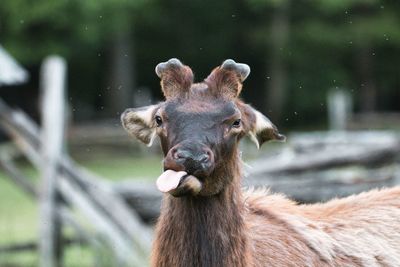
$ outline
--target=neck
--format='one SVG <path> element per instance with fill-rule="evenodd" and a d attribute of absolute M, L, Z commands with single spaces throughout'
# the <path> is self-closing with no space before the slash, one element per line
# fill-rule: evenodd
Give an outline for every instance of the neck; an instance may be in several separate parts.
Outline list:
<path fill-rule="evenodd" d="M 230 174 L 232 178 L 230 183 L 218 194 L 208 197 L 188 197 L 175 198 L 169 195 L 164 197 L 159 221 L 156 230 L 156 239 L 154 245 L 152 259 L 152 266 L 162 267 L 167 266 L 248 266 L 247 251 L 248 249 L 246 232 L 242 214 L 243 210 L 243 204 L 240 186 L 240 175 L 235 176 Z"/>

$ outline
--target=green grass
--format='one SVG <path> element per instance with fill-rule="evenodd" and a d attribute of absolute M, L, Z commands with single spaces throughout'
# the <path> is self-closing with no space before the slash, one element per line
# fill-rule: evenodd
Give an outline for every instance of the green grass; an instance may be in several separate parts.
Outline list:
<path fill-rule="evenodd" d="M 38 240 L 38 207 L 37 203 L 24 193 L 10 181 L 0 169 L 0 246 L 4 245 L 24 243 Z M 112 180 L 133 179 L 143 179 L 154 180 L 162 172 L 161 163 L 161 157 L 153 156 L 147 158 L 141 157 L 127 157 L 121 156 L 113 157 L 100 157 L 92 159 L 88 159 L 79 163 L 88 169 L 101 176 Z M 92 250 L 82 245 L 74 245 L 65 250 L 64 261 L 66 267 L 84 267 L 95 266 L 95 261 L 96 255 Z M 25 266 L 29 267 L 38 266 L 38 253 L 31 251 L 29 252 L 0 254 L 0 266 Z M 37 181 L 38 173 L 30 166 L 23 164 L 23 172 Z"/>
<path fill-rule="evenodd" d="M 121 157 L 114 160 L 95 159 L 84 162 L 84 166 L 95 173 L 112 180 L 120 180 L 133 178 L 136 179 L 140 178 L 147 179 L 154 179 L 160 175 L 162 171 L 161 157 L 150 157 L 146 158 L 140 157 Z"/>
<path fill-rule="evenodd" d="M 15 186 L 4 174 L 0 172 L 0 245 L 25 239 L 26 240 L 31 240 L 36 237 L 35 233 L 31 230 L 37 228 L 37 204 Z"/>
<path fill-rule="evenodd" d="M 38 218 L 37 213 L 38 211 L 37 204 L 20 190 L 0 171 L 0 246 L 8 244 L 14 244 L 24 242 L 37 240 Z M 0 266 L 7 264 L 14 264 L 18 267 L 17 263 L 21 266 L 34 266 L 37 259 L 37 256 L 32 253 L 22 253 L 18 254 L 0 254 Z"/>

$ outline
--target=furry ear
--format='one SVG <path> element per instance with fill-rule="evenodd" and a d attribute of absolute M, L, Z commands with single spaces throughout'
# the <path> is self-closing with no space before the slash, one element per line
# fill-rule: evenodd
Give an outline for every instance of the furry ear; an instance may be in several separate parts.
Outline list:
<path fill-rule="evenodd" d="M 156 136 L 156 124 L 154 120 L 154 116 L 156 112 L 160 105 L 152 105 L 139 108 L 133 108 L 125 110 L 121 116 L 121 120 L 122 124 L 126 131 L 147 145 L 151 146 Z"/>
<path fill-rule="evenodd" d="M 252 141 L 256 144 L 257 148 L 260 148 L 263 143 L 269 141 L 273 140 L 285 142 L 286 138 L 284 135 L 280 134 L 277 128 L 268 118 L 258 111 L 254 109 L 256 119 L 255 122 L 253 129 L 249 131 L 249 135 Z"/>
<path fill-rule="evenodd" d="M 274 140 L 279 141 L 285 141 L 286 139 L 285 135 L 280 134 L 277 128 L 268 118 L 258 111 L 249 105 L 238 102 L 237 104 L 242 114 L 242 119 L 244 128 L 247 134 L 256 145 L 259 149 L 263 143 Z"/>
<path fill-rule="evenodd" d="M 176 97 L 188 92 L 193 82 L 193 73 L 189 66 L 183 65 L 177 58 L 173 58 L 165 62 L 160 63 L 156 66 L 155 71 L 157 75 L 161 80 L 161 85 L 163 93 L 166 98 L 167 99 Z"/>
<path fill-rule="evenodd" d="M 246 64 L 241 63 L 237 63 L 231 59 L 223 61 L 222 65 L 214 69 L 211 73 L 205 80 L 205 81 L 212 89 L 216 95 L 222 95 L 232 99 L 238 97 L 241 91 L 243 81 L 247 78 L 250 73 L 250 67 Z"/>

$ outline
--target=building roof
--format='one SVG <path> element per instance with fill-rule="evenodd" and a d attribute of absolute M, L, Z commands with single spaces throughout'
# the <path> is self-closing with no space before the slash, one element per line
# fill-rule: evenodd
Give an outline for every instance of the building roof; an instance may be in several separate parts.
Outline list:
<path fill-rule="evenodd" d="M 27 81 L 28 80 L 29 76 L 28 72 L 24 69 L 6 52 L 4 48 L 0 45 L 0 86 L 11 85 L 15 85 L 23 83 Z"/>

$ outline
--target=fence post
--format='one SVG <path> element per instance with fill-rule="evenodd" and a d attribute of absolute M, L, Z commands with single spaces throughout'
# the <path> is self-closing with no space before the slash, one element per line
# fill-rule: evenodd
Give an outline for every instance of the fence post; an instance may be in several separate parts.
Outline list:
<path fill-rule="evenodd" d="M 341 89 L 331 89 L 328 94 L 327 100 L 328 104 L 328 110 L 329 128 L 330 130 L 343 131 L 347 129 L 348 123 L 350 119 L 352 110 L 352 98 L 348 91 Z"/>
<path fill-rule="evenodd" d="M 41 135 L 42 143 L 41 152 L 43 156 L 43 163 L 41 167 L 41 173 L 40 218 L 39 224 L 40 232 L 40 267 L 57 267 L 62 265 L 61 255 L 62 257 L 61 221 L 57 214 L 57 208 L 58 196 L 56 188 L 56 181 L 59 163 L 62 156 L 64 146 L 63 141 L 64 137 L 65 117 L 64 111 L 65 107 L 64 87 L 65 87 L 66 64 L 65 60 L 57 56 L 49 56 L 44 61 L 41 70 L 42 116 L 42 126 Z"/>

